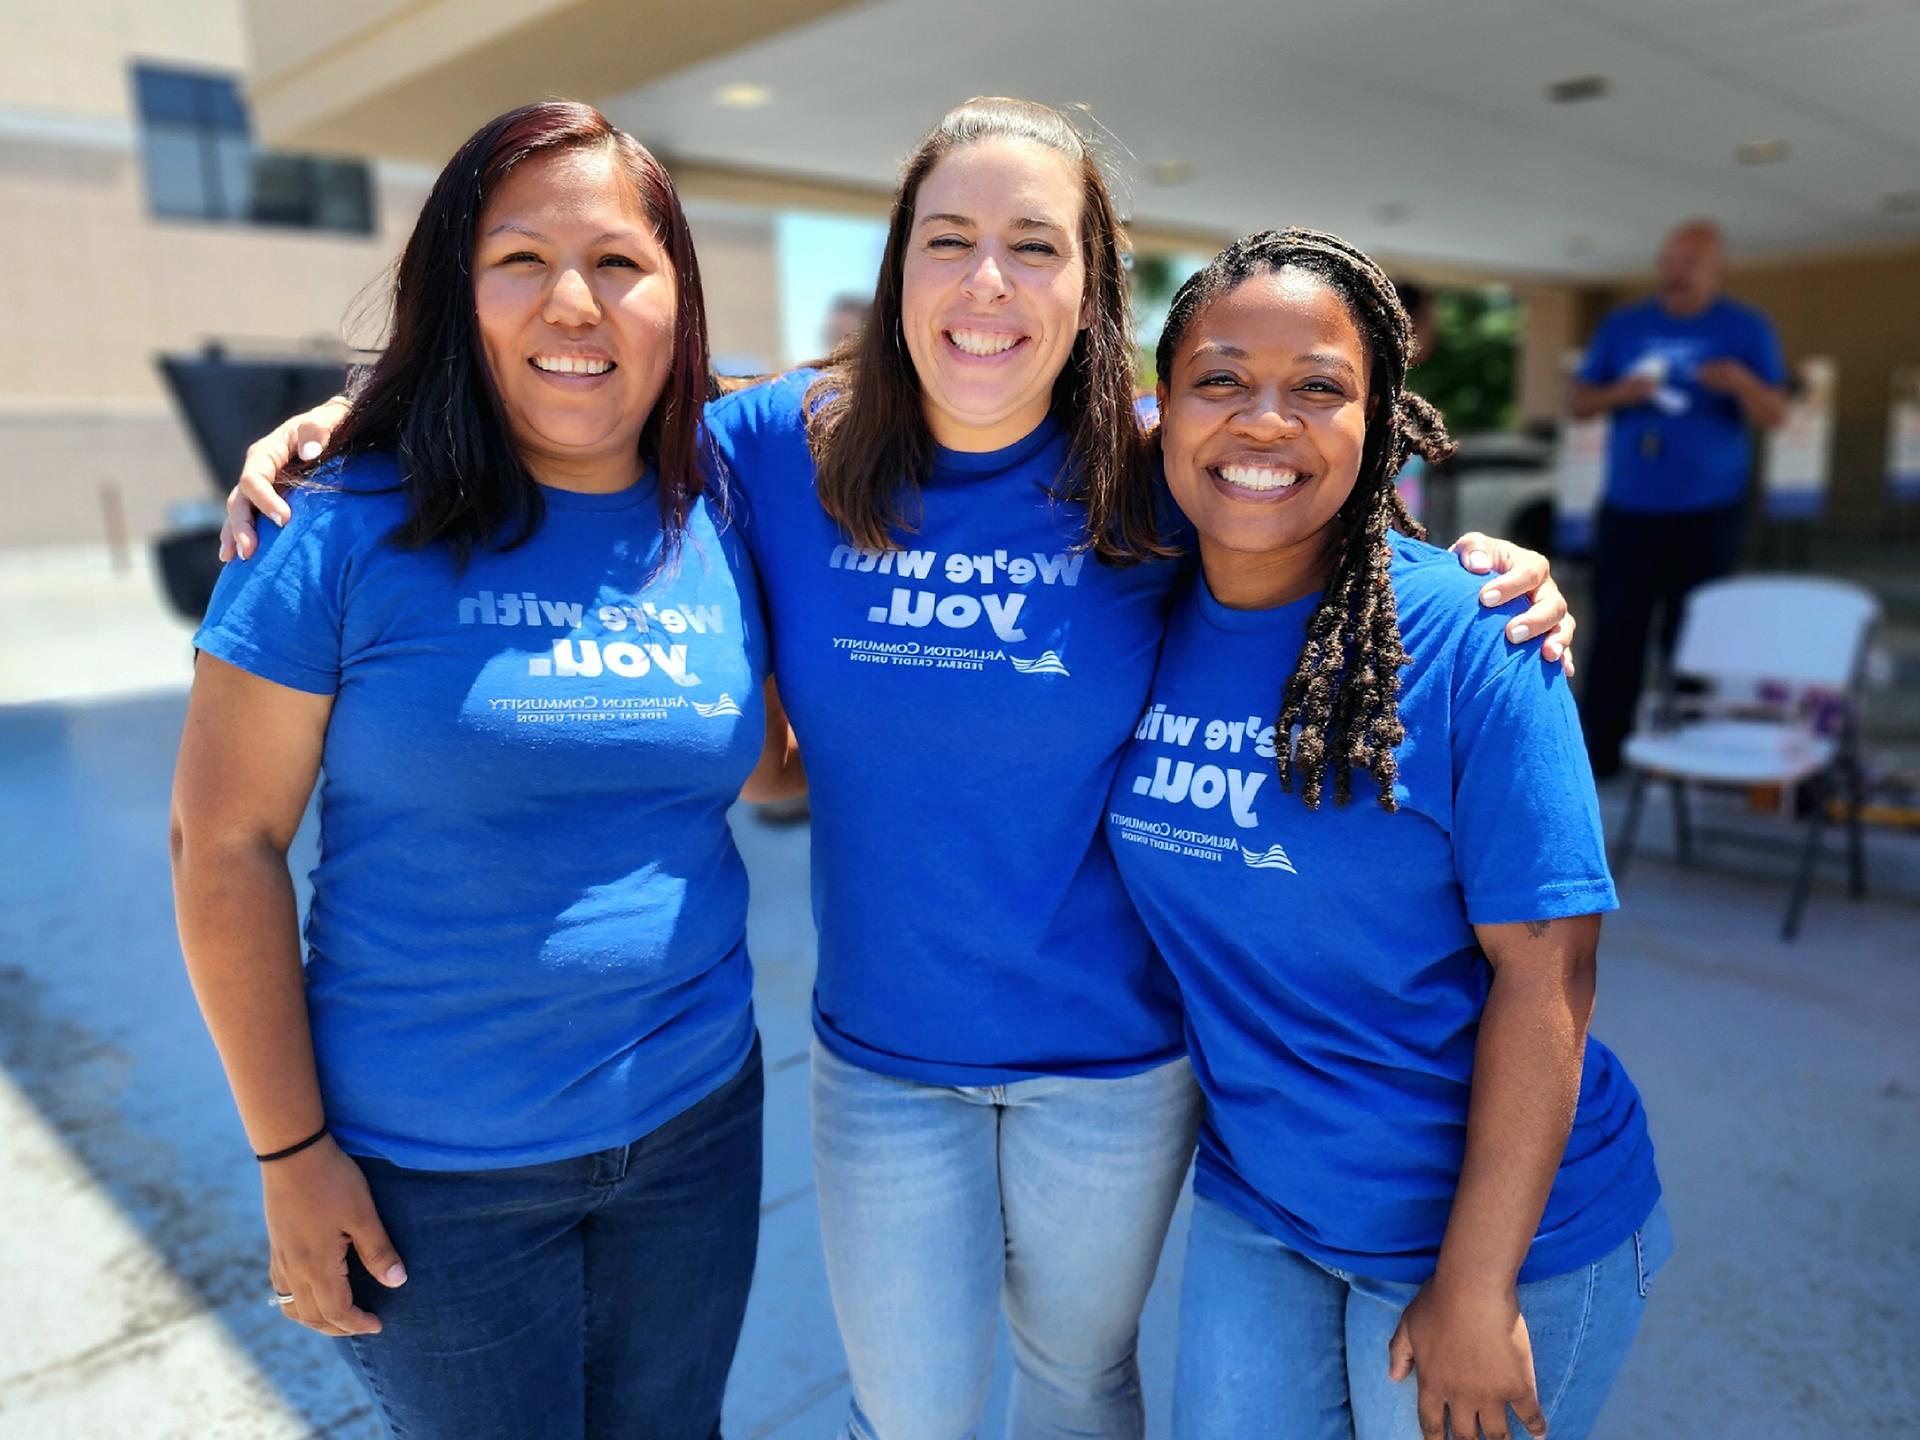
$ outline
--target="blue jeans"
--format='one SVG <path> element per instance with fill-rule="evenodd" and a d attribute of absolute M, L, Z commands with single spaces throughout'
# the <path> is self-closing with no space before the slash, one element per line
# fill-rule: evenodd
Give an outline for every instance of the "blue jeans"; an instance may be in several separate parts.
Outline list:
<path fill-rule="evenodd" d="M 852 1379 L 852 1440 L 959 1440 L 977 1435 L 987 1404 L 1003 1296 L 1016 1366 L 1008 1428 L 1020 1440 L 1073 1436 L 1138 1440 L 1144 1429 L 1136 1351 L 1140 1315 L 1192 1153 L 1202 1101 L 1188 1059 L 1116 1079 L 1039 1078 L 996 1086 L 944 1087 L 888 1077 L 846 1062 L 816 1043 L 813 1052 L 813 1123 L 817 1184 L 828 1275 Z"/>
<path fill-rule="evenodd" d="M 355 1261 L 351 1267 L 355 1302 L 383 1319 L 382 1333 L 339 1341 L 374 1400 L 393 1440 L 708 1440 L 718 1436 L 722 1394 L 744 1315 L 758 1236 L 762 1143 L 763 1065 L 758 1042 L 740 1073 L 687 1111 L 627 1145 L 557 1162 L 490 1171 L 428 1173 L 361 1158 L 373 1199 L 410 1275 L 397 1291 L 378 1286 Z"/>
<path fill-rule="evenodd" d="M 1388 1380 L 1389 1341 L 1419 1285 L 1371 1279 L 1324 1266 L 1289 1248 L 1214 1200 L 1196 1198 L 1182 1289 L 1174 1419 L 1175 1440 L 1226 1440 L 1274 1433 L 1295 1440 L 1421 1440 L 1415 1378 L 1397 1383 Z M 1518 1285 L 1518 1301 L 1531 1337 L 1539 1397 L 1552 1440 L 1584 1440 L 1589 1434 L 1639 1326 L 1651 1278 L 1673 1247 L 1664 1206 L 1657 1206 L 1640 1231 L 1593 1265 Z M 1511 1435 L 1527 1434 L 1510 1412 Z"/>

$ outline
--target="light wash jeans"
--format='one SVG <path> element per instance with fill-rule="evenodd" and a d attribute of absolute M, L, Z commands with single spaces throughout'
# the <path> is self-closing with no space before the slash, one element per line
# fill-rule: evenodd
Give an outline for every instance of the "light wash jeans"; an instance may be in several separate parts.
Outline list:
<path fill-rule="evenodd" d="M 1415 1378 L 1396 1383 L 1388 1379 L 1389 1343 L 1404 1309 L 1420 1288 L 1416 1284 L 1365 1278 L 1323 1265 L 1289 1248 L 1214 1200 L 1196 1197 L 1183 1280 L 1174 1415 L 1174 1440 L 1232 1440 L 1272 1434 L 1295 1440 L 1421 1440 Z M 1586 1440 L 1638 1329 L 1652 1277 L 1674 1245 L 1664 1206 L 1658 1204 L 1641 1229 L 1604 1258 L 1574 1271 L 1520 1284 L 1517 1294 L 1533 1348 L 1538 1394 L 1552 1440 Z M 1527 1433 L 1509 1411 L 1510 1434 L 1518 1440 Z"/>
<path fill-rule="evenodd" d="M 1136 1440 L 1145 1432 L 1136 1351 L 1140 1315 L 1194 1148 L 1202 1101 L 1187 1058 L 1124 1079 L 1039 1078 L 997 1086 L 941 1087 L 881 1075 L 838 1058 L 816 1042 L 813 1051 L 813 1128 L 818 1192 L 828 1276 L 852 1380 L 851 1440 L 972 1440 L 987 1407 L 1000 1308 L 1004 1297 L 1016 1367 L 1008 1421 L 1014 1440 L 1054 1440 L 1059 1437 Z"/>

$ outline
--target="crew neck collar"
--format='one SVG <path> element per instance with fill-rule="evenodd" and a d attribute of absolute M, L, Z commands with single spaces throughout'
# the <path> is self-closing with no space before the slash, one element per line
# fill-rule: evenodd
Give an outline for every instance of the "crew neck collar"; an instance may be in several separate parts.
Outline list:
<path fill-rule="evenodd" d="M 1196 565 L 1193 586 L 1194 602 L 1202 618 L 1216 629 L 1237 632 L 1266 632 L 1304 624 L 1325 591 L 1316 590 L 1298 599 L 1280 605 L 1251 609 L 1229 607 L 1215 597 L 1208 584 L 1203 568 Z"/>
<path fill-rule="evenodd" d="M 963 451 L 935 445 L 932 472 L 935 479 L 970 480 L 989 478 L 1015 470 L 1025 465 L 1063 435 L 1064 430 L 1057 418 L 1049 413 L 1034 430 L 1008 446 L 990 451 Z"/>
<path fill-rule="evenodd" d="M 546 505 L 553 509 L 604 512 L 631 509 L 652 497 L 655 491 L 656 475 L 650 464 L 634 483 L 618 491 L 600 492 L 577 491 L 535 482 Z"/>
<path fill-rule="evenodd" d="M 1725 299 L 1722 295 L 1716 294 L 1702 309 L 1688 314 L 1677 314 L 1667 309 L 1657 295 L 1651 298 L 1651 306 L 1663 319 L 1672 324 L 1683 325 L 1698 324 L 1713 319 L 1721 309 Z"/>

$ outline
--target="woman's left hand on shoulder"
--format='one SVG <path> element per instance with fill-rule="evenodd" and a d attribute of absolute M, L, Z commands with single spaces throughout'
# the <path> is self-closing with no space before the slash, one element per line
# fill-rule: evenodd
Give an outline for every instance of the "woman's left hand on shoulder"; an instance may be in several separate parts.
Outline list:
<path fill-rule="evenodd" d="M 1539 1402 L 1529 1331 L 1511 1287 L 1456 1291 L 1436 1280 L 1428 1280 L 1405 1310 L 1389 1345 L 1389 1378 L 1397 1382 L 1416 1376 L 1419 1427 L 1426 1440 L 1444 1440 L 1449 1414 L 1455 1437 L 1484 1435 L 1487 1440 L 1510 1440 L 1508 1406 L 1531 1436 L 1544 1438 L 1548 1427 Z"/>
<path fill-rule="evenodd" d="M 1544 634 L 1540 657 L 1547 663 L 1559 663 L 1569 680 L 1576 672 L 1570 649 L 1577 622 L 1551 573 L 1548 558 L 1538 552 L 1477 532 L 1468 532 L 1449 547 L 1470 573 L 1494 575 L 1481 592 L 1482 604 L 1494 608 L 1520 595 L 1531 598 L 1531 607 L 1508 623 L 1508 638 L 1516 643 Z"/>

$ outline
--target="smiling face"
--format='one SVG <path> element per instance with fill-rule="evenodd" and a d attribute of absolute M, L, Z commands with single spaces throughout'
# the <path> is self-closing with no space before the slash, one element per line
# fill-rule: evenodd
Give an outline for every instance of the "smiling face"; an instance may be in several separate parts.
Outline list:
<path fill-rule="evenodd" d="M 1195 313 L 1172 358 L 1171 376 L 1159 389 L 1165 471 L 1171 492 L 1196 529 L 1208 580 L 1216 596 L 1229 605 L 1283 603 L 1318 588 L 1339 535 L 1337 516 L 1355 484 L 1364 452 L 1369 405 L 1367 349 L 1345 299 L 1325 281 L 1301 269 L 1285 268 L 1252 276 Z"/>
<path fill-rule="evenodd" d="M 1039 426 L 1050 408 L 1054 383 L 1066 365 L 1084 321 L 1086 262 L 1080 233 L 1083 181 L 1068 158 L 1045 146 L 1023 140 L 993 139 L 960 146 L 937 162 L 919 186 L 902 269 L 902 331 L 922 392 L 923 413 L 936 442 L 953 449 L 985 452 L 1012 444 Z"/>
<path fill-rule="evenodd" d="M 540 482 L 575 489 L 619 489 L 634 482 L 640 470 L 639 436 L 665 385 L 672 359 L 677 290 L 673 268 L 633 187 L 610 150 L 598 146 L 532 157 L 515 168 L 484 209 L 474 253 L 474 299 L 482 345 L 520 457 Z"/>

